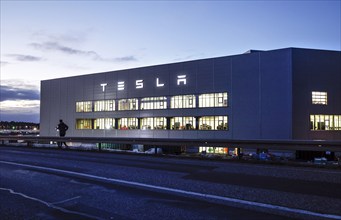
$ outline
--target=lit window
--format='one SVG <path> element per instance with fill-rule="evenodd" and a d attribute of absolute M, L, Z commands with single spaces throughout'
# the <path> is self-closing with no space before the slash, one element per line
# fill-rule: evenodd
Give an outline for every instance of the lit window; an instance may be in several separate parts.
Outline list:
<path fill-rule="evenodd" d="M 85 101 L 81 102 L 76 102 L 76 112 L 91 112 L 93 111 L 92 106 L 92 102 L 90 101 Z"/>
<path fill-rule="evenodd" d="M 94 120 L 94 129 L 114 129 L 115 125 L 115 119 L 111 118 L 98 118 Z"/>
<path fill-rule="evenodd" d="M 227 92 L 223 93 L 217 93 L 203 94 L 199 95 L 199 107 L 227 107 L 228 105 L 228 97 Z"/>
<path fill-rule="evenodd" d="M 226 116 L 204 116 L 199 119 L 199 130 L 228 130 L 228 117 Z"/>
<path fill-rule="evenodd" d="M 164 117 L 157 117 L 153 118 L 142 118 L 141 121 L 141 129 L 144 130 L 148 130 L 153 129 L 158 130 L 162 130 L 167 128 L 167 119 Z"/>
<path fill-rule="evenodd" d="M 165 97 L 149 97 L 145 98 L 142 98 L 141 101 L 141 105 L 140 109 L 142 110 L 159 109 L 167 109 L 167 98 Z"/>
<path fill-rule="evenodd" d="M 172 109 L 181 108 L 194 108 L 196 107 L 195 96 L 196 95 L 183 95 L 179 96 L 175 96 L 171 97 L 171 107 Z"/>
<path fill-rule="evenodd" d="M 76 129 L 93 129 L 93 119 L 76 119 Z"/>
<path fill-rule="evenodd" d="M 115 100 L 98 100 L 100 101 L 95 101 L 94 104 L 94 110 L 95 112 L 102 111 L 115 111 Z"/>
<path fill-rule="evenodd" d="M 175 117 L 171 118 L 171 129 L 174 130 L 192 130 L 196 128 L 196 121 L 194 117 Z"/>
<path fill-rule="evenodd" d="M 220 154 L 228 154 L 228 150 L 230 149 L 223 147 L 199 147 L 199 151 L 200 153 L 203 152 L 209 153 Z"/>
<path fill-rule="evenodd" d="M 327 92 L 323 92 L 313 91 L 312 94 L 312 104 L 328 105 L 327 104 Z"/>
<path fill-rule="evenodd" d="M 341 115 L 310 115 L 310 129 L 313 130 L 341 130 Z"/>
<path fill-rule="evenodd" d="M 137 110 L 138 106 L 138 99 L 134 98 L 132 99 L 122 99 L 118 101 L 118 109 L 119 111 L 124 110 Z"/>
<path fill-rule="evenodd" d="M 122 118 L 120 119 L 119 119 L 118 123 L 119 129 L 123 130 L 134 129 L 138 129 L 138 119 L 136 118 Z"/>

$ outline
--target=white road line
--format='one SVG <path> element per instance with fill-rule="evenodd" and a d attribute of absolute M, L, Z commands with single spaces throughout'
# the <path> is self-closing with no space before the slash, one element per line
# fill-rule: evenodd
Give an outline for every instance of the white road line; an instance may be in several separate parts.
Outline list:
<path fill-rule="evenodd" d="M 57 202 L 52 203 L 50 204 L 57 205 L 55 204 L 60 204 L 71 201 L 76 199 L 81 198 L 81 196 L 78 196 L 68 199 Z"/>
<path fill-rule="evenodd" d="M 44 167 L 5 161 L 0 161 L 0 163 L 12 165 L 50 171 L 67 174 L 90 178 L 98 180 L 102 180 L 117 183 L 153 189 L 176 193 L 198 197 L 213 199 L 229 202 L 264 208 L 282 211 L 291 213 L 300 214 L 318 217 L 341 220 L 341 216 L 337 215 L 329 214 L 324 214 L 316 212 L 288 207 L 269 204 L 233 198 L 220 196 L 189 191 L 178 189 L 147 184 L 136 182 L 117 179 L 99 176 L 88 174 L 71 171 L 52 168 Z"/>
<path fill-rule="evenodd" d="M 12 194 L 17 195 L 18 195 L 27 199 L 35 201 L 43 204 L 50 208 L 56 209 L 62 212 L 66 213 L 73 214 L 89 218 L 96 219 L 101 219 L 95 216 L 89 215 L 88 214 L 75 211 L 72 211 L 55 205 L 55 204 L 47 202 L 37 198 L 33 197 L 27 195 L 22 193 L 16 192 L 14 190 L 6 188 L 0 188 L 0 190 L 7 191 Z"/>

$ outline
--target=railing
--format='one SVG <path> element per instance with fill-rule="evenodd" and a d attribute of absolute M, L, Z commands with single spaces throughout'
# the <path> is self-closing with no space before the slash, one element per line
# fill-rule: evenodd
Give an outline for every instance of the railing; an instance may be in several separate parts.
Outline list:
<path fill-rule="evenodd" d="M 44 136 L 46 137 L 38 136 L 0 136 L 0 140 L 3 145 L 9 141 L 20 141 L 27 144 L 27 146 L 32 146 L 33 143 L 62 142 L 92 143 L 99 143 L 99 151 L 102 143 L 125 144 L 138 144 L 150 146 L 175 147 L 177 146 L 182 147 L 197 147 L 201 146 L 214 147 L 223 147 L 246 148 L 251 148 L 255 149 L 258 148 L 278 150 L 295 150 L 318 151 L 326 151 L 341 152 L 341 141 L 337 140 L 333 141 L 329 140 L 240 140 L 218 139 L 184 139 L 162 138 L 125 138 L 103 137 L 66 137 Z"/>

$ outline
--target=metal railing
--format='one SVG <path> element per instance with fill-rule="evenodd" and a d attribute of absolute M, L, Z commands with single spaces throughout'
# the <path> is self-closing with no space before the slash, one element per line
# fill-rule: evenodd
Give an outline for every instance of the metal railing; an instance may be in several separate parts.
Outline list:
<path fill-rule="evenodd" d="M 34 143 L 63 142 L 91 143 L 95 143 L 99 144 L 99 151 L 101 143 L 124 144 L 139 144 L 148 146 L 177 147 L 175 146 L 184 147 L 197 147 L 201 146 L 214 147 L 252 148 L 255 149 L 260 148 L 278 150 L 295 150 L 318 151 L 326 151 L 341 152 L 341 140 L 240 140 L 218 139 L 184 139 L 162 138 L 126 138 L 104 137 L 70 137 L 40 136 L 0 136 L 0 140 L 3 145 L 7 142 L 12 141 L 20 141 L 30 146 Z"/>

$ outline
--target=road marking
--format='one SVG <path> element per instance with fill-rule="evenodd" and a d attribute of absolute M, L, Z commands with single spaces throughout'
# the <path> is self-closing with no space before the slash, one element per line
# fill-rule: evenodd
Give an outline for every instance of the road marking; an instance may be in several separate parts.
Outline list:
<path fill-rule="evenodd" d="M 38 169 L 43 170 L 56 172 L 66 174 L 73 175 L 100 180 L 108 181 L 110 182 L 124 184 L 128 185 L 160 190 L 163 191 L 182 194 L 187 195 L 209 199 L 214 199 L 229 202 L 258 207 L 276 210 L 292 213 L 299 214 L 308 215 L 318 217 L 341 220 L 341 216 L 337 215 L 329 214 L 324 214 L 316 212 L 305 210 L 276 205 L 245 200 L 228 197 L 226 197 L 189 191 L 154 185 L 141 183 L 132 181 L 128 181 L 124 180 L 105 177 L 71 171 L 53 168 L 43 167 L 32 165 L 18 163 L 6 161 L 0 161 L 0 163 L 18 166 Z"/>
<path fill-rule="evenodd" d="M 101 219 L 95 216 L 89 215 L 88 214 L 79 212 L 66 209 L 55 205 L 57 203 L 50 203 L 34 197 L 32 197 L 22 193 L 16 192 L 12 189 L 4 188 L 0 188 L 0 190 L 7 191 L 11 194 L 18 195 L 30 200 L 32 200 L 43 204 L 50 208 L 56 209 L 62 212 L 66 213 L 73 214 L 89 218 L 94 219 Z"/>
<path fill-rule="evenodd" d="M 54 205 L 63 203 L 71 201 L 76 199 L 81 198 L 81 196 L 78 196 L 68 199 L 57 202 L 52 203 L 50 203 Z"/>

